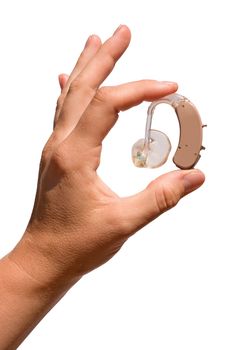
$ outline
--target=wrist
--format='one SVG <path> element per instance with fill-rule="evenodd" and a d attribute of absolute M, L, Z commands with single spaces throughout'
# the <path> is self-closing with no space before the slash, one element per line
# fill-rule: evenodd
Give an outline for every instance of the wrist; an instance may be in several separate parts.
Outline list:
<path fill-rule="evenodd" d="M 29 233 L 25 233 L 23 237 L 12 251 L 6 256 L 6 263 L 14 266 L 19 275 L 28 280 L 31 287 L 40 292 L 46 291 L 47 294 L 56 295 L 65 294 L 81 277 L 73 277 L 64 271 L 63 266 L 55 259 L 54 254 L 53 247 L 47 247 L 45 248 L 46 242 L 37 242 L 29 237 Z"/>

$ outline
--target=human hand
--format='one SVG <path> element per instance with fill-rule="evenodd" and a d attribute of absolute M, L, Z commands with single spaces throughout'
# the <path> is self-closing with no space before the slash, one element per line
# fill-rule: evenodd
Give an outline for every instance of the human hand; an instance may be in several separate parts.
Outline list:
<path fill-rule="evenodd" d="M 177 90 L 177 84 L 147 80 L 133 82 L 113 87 L 99 87 L 111 72 L 116 62 L 128 47 L 130 40 L 130 30 L 125 26 L 121 26 L 103 45 L 97 36 L 90 36 L 69 78 L 60 75 L 61 94 L 58 101 L 55 117 L 54 130 L 43 150 L 40 168 L 36 199 L 32 215 L 25 233 L 18 245 L 10 254 L 10 258 L 14 261 L 30 276 L 41 284 L 46 284 L 55 281 L 60 284 L 72 284 L 85 274 L 109 260 L 121 247 L 128 238 L 141 228 L 161 214 L 173 207 L 182 197 L 196 189 L 204 182 L 204 176 L 199 170 L 183 171 L 175 171 L 161 176 L 150 183 L 144 191 L 129 197 L 121 198 L 106 185 L 96 173 L 100 160 L 102 141 L 116 122 L 120 111 L 126 110 L 145 101 L 153 101 Z"/>

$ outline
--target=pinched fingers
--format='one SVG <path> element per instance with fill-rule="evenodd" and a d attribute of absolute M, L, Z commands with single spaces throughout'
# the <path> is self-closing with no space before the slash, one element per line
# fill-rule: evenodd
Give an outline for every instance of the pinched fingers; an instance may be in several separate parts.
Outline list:
<path fill-rule="evenodd" d="M 114 87 L 104 87 L 98 90 L 96 95 L 88 107 L 69 138 L 73 143 L 81 145 L 81 148 L 88 147 L 100 146 L 104 138 L 116 122 L 118 113 L 139 104 L 144 101 L 152 101 L 175 92 L 178 88 L 176 83 L 170 82 L 162 82 L 151 80 L 143 80 L 124 84 Z"/>

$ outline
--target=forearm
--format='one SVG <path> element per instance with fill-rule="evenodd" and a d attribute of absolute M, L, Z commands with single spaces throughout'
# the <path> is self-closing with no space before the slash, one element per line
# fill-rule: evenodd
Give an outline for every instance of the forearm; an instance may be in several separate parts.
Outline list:
<path fill-rule="evenodd" d="M 22 261 L 18 262 L 19 255 L 25 257 L 29 263 L 29 271 L 34 270 L 38 267 L 41 271 L 42 267 L 37 265 L 41 265 L 41 258 L 36 258 L 33 252 L 28 251 L 26 246 L 20 244 L 8 255 L 0 260 L 0 350 L 6 350 L 16 349 L 20 344 L 32 330 L 48 312 L 61 298 L 73 284 L 61 284 L 56 281 L 58 277 L 52 270 L 48 271 L 48 268 L 44 269 L 44 275 L 47 274 L 49 279 L 40 281 L 35 279 L 22 265 Z"/>

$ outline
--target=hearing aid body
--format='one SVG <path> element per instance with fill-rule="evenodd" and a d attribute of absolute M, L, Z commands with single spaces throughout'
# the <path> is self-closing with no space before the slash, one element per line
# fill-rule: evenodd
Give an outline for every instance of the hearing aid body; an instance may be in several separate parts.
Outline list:
<path fill-rule="evenodd" d="M 148 109 L 145 134 L 145 138 L 140 140 L 135 143 L 132 149 L 132 156 L 134 164 L 138 167 L 142 167 L 155 168 L 160 166 L 165 163 L 171 150 L 171 144 L 167 136 L 160 131 L 151 129 L 152 119 L 156 106 L 162 103 L 170 104 L 175 110 L 178 119 L 180 130 L 180 134 L 178 146 L 173 158 L 175 165 L 181 169 L 189 169 L 194 167 L 200 158 L 200 151 L 206 148 L 202 147 L 203 129 L 204 125 L 203 125 L 198 111 L 194 105 L 184 96 L 177 94 L 172 94 L 153 102 L 152 102 Z"/>

